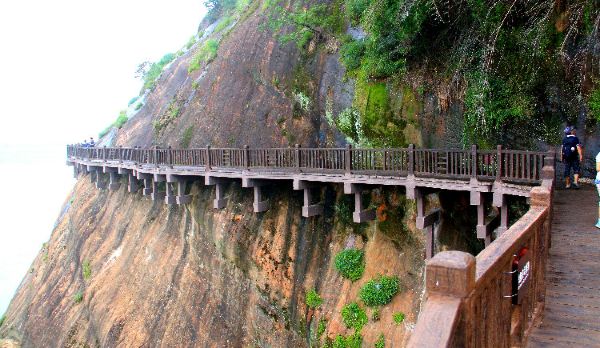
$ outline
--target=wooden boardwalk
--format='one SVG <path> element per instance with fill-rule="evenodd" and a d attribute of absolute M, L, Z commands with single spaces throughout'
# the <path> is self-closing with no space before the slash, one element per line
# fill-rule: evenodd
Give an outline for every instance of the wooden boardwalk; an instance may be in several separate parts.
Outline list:
<path fill-rule="evenodd" d="M 552 242 L 546 275 L 547 279 L 546 301 L 544 313 L 541 322 L 533 329 L 528 342 L 528 347 L 600 347 L 600 230 L 594 227 L 597 217 L 597 193 L 593 186 L 587 185 L 578 190 L 560 190 L 555 192 L 554 203 L 554 214 L 552 230 Z"/>

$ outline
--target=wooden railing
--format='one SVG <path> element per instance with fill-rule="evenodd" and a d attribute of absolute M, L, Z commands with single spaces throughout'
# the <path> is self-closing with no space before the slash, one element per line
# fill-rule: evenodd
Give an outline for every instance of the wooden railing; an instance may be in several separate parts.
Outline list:
<path fill-rule="evenodd" d="M 361 149 L 348 146 L 344 148 L 302 148 L 298 146 L 294 148 L 213 148 L 209 147 L 196 149 L 153 148 L 149 149 L 117 147 L 85 147 L 68 145 L 67 150 L 67 157 L 93 161 L 131 162 L 142 165 L 200 167 L 222 169 L 230 168 L 244 170 L 259 169 L 265 171 L 290 171 L 306 173 L 335 173 L 381 175 L 400 177 L 407 176 L 464 179 L 511 181 L 522 183 L 537 184 L 541 182 L 540 176 L 544 159 L 553 154 L 544 152 L 507 150 L 500 146 L 495 150 L 480 150 L 473 146 L 470 150 L 418 149 L 411 145 L 407 148 L 389 149 Z"/>
<path fill-rule="evenodd" d="M 554 173 L 553 158 L 548 158 L 541 174 L 543 179 L 542 185 L 531 189 L 531 206 L 528 212 L 505 232 L 475 257 L 467 253 L 456 251 L 441 252 L 426 263 L 426 285 L 427 299 L 423 306 L 416 326 L 409 343 L 409 347 L 511 347 L 523 345 L 534 320 L 543 310 L 545 290 L 545 271 L 550 243 L 550 230 L 552 214 L 552 197 Z M 522 156 L 519 163 L 526 165 L 511 173 L 521 173 L 521 177 L 529 177 L 540 174 L 532 159 Z M 522 155 L 522 152 L 515 152 L 508 155 L 509 162 L 512 156 Z"/>

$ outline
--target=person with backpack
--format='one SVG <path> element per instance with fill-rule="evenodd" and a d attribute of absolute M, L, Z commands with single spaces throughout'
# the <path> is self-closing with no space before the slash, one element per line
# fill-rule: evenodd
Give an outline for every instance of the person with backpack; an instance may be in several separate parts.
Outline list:
<path fill-rule="evenodd" d="M 564 131 L 565 135 L 562 142 L 561 161 L 565 163 L 564 177 L 565 179 L 565 188 L 569 189 L 570 188 L 579 189 L 580 164 L 583 160 L 583 150 L 582 145 L 576 135 L 576 130 L 574 126 L 567 126 Z M 570 174 L 572 169 L 573 173 L 573 184 L 571 184 Z"/>
<path fill-rule="evenodd" d="M 596 168 L 597 174 L 595 180 L 596 187 L 600 198 L 600 151 L 596 156 L 595 160 L 596 162 Z M 598 220 L 595 226 L 595 227 L 600 228 L 600 201 L 599 199 L 598 217 L 599 215 Z"/>

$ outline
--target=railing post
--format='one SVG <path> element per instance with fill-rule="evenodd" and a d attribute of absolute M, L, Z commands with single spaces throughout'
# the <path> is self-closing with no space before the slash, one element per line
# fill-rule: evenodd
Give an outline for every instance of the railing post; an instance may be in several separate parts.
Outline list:
<path fill-rule="evenodd" d="M 502 145 L 497 145 L 497 160 L 496 177 L 496 181 L 500 182 L 501 181 L 502 173 Z"/>
<path fill-rule="evenodd" d="M 158 153 L 158 147 L 159 146 L 155 145 L 154 150 L 154 163 L 156 168 L 160 167 L 159 166 Z"/>
<path fill-rule="evenodd" d="M 170 168 L 173 168 L 172 148 L 169 144 L 167 151 L 167 163 Z"/>
<path fill-rule="evenodd" d="M 103 161 L 106 162 L 107 162 L 107 148 L 105 145 L 103 148 Z"/>
<path fill-rule="evenodd" d="M 471 173 L 471 177 L 472 179 L 476 179 L 477 177 L 477 145 L 472 145 L 471 148 L 471 156 L 472 164 Z"/>
<path fill-rule="evenodd" d="M 410 176 L 414 176 L 415 160 L 414 152 L 415 148 L 414 144 L 409 144 L 408 149 L 408 175 Z"/>
<path fill-rule="evenodd" d="M 426 262 L 426 288 L 428 299 L 420 314 L 414 330 L 408 343 L 408 347 L 436 347 L 459 346 L 473 346 L 467 339 L 466 324 L 461 327 L 460 321 L 469 323 L 473 320 L 471 306 L 460 305 L 471 295 L 475 287 L 476 266 L 475 257 L 467 253 L 458 251 L 445 251 L 437 254 L 431 259 Z M 440 323 L 436 325 L 431 323 Z"/>
<path fill-rule="evenodd" d="M 352 146 L 351 144 L 347 144 L 345 151 L 345 173 L 346 175 L 350 175 L 352 171 Z"/>
<path fill-rule="evenodd" d="M 211 169 L 211 159 L 210 152 L 211 146 L 209 145 L 207 145 L 206 150 L 206 171 L 210 171 Z"/>
<path fill-rule="evenodd" d="M 249 170 L 250 165 L 249 152 L 249 147 L 248 145 L 244 145 L 244 149 L 243 154 L 244 158 L 243 159 L 244 162 L 243 163 L 245 170 Z"/>
<path fill-rule="evenodd" d="M 301 172 L 300 167 L 301 162 L 300 159 L 300 146 L 299 144 L 295 144 L 295 162 L 296 172 L 300 173 Z"/>
<path fill-rule="evenodd" d="M 119 163 L 123 163 L 123 151 L 122 146 L 119 146 L 118 153 L 119 159 Z"/>

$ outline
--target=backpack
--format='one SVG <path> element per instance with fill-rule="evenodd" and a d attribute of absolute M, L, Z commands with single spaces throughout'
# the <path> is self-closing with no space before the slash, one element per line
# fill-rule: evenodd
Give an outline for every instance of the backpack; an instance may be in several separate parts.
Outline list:
<path fill-rule="evenodd" d="M 577 148 L 579 142 L 577 138 L 575 137 L 566 137 L 563 141 L 562 151 L 563 157 L 563 159 L 568 160 L 574 160 L 577 156 L 578 155 Z"/>

